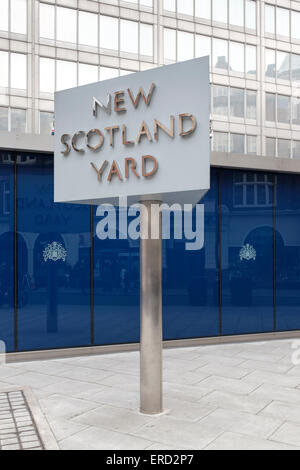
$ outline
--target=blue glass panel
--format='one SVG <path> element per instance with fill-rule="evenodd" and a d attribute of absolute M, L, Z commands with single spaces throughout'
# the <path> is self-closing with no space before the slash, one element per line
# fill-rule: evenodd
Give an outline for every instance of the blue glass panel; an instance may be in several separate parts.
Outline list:
<path fill-rule="evenodd" d="M 272 331 L 273 325 L 273 175 L 262 173 L 222 170 L 221 197 L 221 239 L 222 261 L 222 334 L 240 334 Z"/>
<path fill-rule="evenodd" d="M 18 249 L 18 342 L 20 350 L 90 345 L 90 206 L 53 203 L 53 157 L 45 155 L 18 155 L 17 166 Z"/>
<path fill-rule="evenodd" d="M 116 235 L 117 239 L 109 239 L 101 240 L 96 233 L 97 225 L 105 216 L 96 216 L 97 206 L 94 211 L 94 342 L 99 345 L 103 344 L 126 343 L 139 341 L 140 310 L 139 305 L 139 241 L 127 239 L 122 239 L 122 235 L 117 228 Z M 116 210 L 116 218 L 118 221 L 120 211 Z M 120 227 L 118 223 L 116 227 Z"/>
<path fill-rule="evenodd" d="M 173 339 L 212 336 L 219 335 L 219 294 L 218 271 L 219 261 L 218 202 L 218 193 L 217 170 L 211 169 L 211 188 L 199 204 L 204 204 L 204 246 L 198 250 L 186 250 L 187 239 L 178 240 L 173 238 L 163 241 L 163 327 L 164 339 Z M 203 220 L 199 219 L 197 226 L 203 229 Z M 195 230 L 196 218 L 194 209 L 193 224 Z M 174 217 L 172 226 L 174 230 Z"/>
<path fill-rule="evenodd" d="M 299 235 L 300 223 L 300 192 L 299 188 L 300 178 L 296 175 L 287 175 L 281 174 L 276 176 L 277 181 L 276 200 L 276 258 L 276 325 L 278 330 L 287 330 L 300 329 L 300 239 Z"/>
<path fill-rule="evenodd" d="M 12 351 L 14 347 L 14 164 L 12 155 L 1 151 L 0 154 L 0 246 L 0 340 L 5 342 L 6 351 Z"/>

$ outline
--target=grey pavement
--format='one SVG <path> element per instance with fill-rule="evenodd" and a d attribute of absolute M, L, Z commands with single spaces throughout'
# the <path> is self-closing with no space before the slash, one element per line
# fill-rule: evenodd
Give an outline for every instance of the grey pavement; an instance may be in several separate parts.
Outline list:
<path fill-rule="evenodd" d="M 0 392 L 5 387 L 30 387 L 40 406 L 61 449 L 149 450 L 196 449 L 300 449 L 300 365 L 293 365 L 292 354 L 296 352 L 292 347 L 293 340 L 273 340 L 262 342 L 214 345 L 164 350 L 164 413 L 159 416 L 147 416 L 139 413 L 139 352 L 121 353 L 9 364 L 0 366 Z M 0 431 L 6 425 L 7 409 L 3 409 L 0 419 Z M 6 446 L 15 445 L 15 441 L 7 442 Z"/>

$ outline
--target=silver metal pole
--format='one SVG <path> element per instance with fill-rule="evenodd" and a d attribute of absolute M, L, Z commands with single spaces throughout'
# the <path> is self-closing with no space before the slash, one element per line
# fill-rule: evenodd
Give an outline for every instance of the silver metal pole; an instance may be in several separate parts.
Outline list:
<path fill-rule="evenodd" d="M 140 321 L 140 412 L 146 414 L 158 414 L 163 411 L 162 396 L 162 251 L 161 228 L 161 212 L 158 210 L 160 201 L 142 201 L 146 211 L 141 210 L 140 221 L 141 236 L 140 247 L 140 278 L 141 282 L 140 293 Z M 157 236 L 154 240 L 151 235 L 151 225 L 157 228 Z M 155 214 L 152 213 L 152 221 L 151 218 L 151 205 L 156 207 Z M 148 232 L 148 239 L 144 237 Z"/>

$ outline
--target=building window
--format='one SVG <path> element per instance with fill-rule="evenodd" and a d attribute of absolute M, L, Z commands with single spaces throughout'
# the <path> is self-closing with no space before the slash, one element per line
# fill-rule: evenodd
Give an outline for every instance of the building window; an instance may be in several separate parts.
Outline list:
<path fill-rule="evenodd" d="M 231 87 L 230 90 L 230 116 L 233 117 L 244 118 L 244 107 L 245 109 L 244 100 L 244 89 Z"/>
<path fill-rule="evenodd" d="M 0 78 L 0 87 L 8 88 L 9 84 L 9 53 L 4 51 L 0 51 L 0 71 L 1 69 Z"/>
<path fill-rule="evenodd" d="M 294 97 L 292 97 L 292 124 L 300 126 L 300 98 Z"/>
<path fill-rule="evenodd" d="M 290 18 L 289 20 L 290 13 L 288 9 L 276 7 L 276 34 L 279 35 L 289 37 L 290 35 Z"/>
<path fill-rule="evenodd" d="M 213 20 L 217 22 L 227 23 L 228 22 L 227 13 L 227 0 L 212 0 L 213 4 L 212 9 L 213 7 Z"/>
<path fill-rule="evenodd" d="M 248 45 L 248 44 L 244 47 L 246 47 L 246 74 L 256 76 L 257 65 L 256 52 L 256 46 Z"/>
<path fill-rule="evenodd" d="M 290 80 L 290 65 L 289 60 L 290 62 L 290 54 L 286 52 L 278 51 L 277 50 L 276 67 L 277 79 L 284 80 Z"/>
<path fill-rule="evenodd" d="M 253 90 L 246 90 L 246 118 L 256 120 L 257 118 L 257 92 Z"/>
<path fill-rule="evenodd" d="M 98 47 L 98 15 L 91 13 L 79 11 L 78 23 L 79 30 L 78 37 L 78 44 L 85 45 L 94 47 Z"/>
<path fill-rule="evenodd" d="M 172 61 L 176 61 L 176 30 L 168 29 L 164 28 L 164 59 Z"/>
<path fill-rule="evenodd" d="M 119 22 L 117 18 L 106 16 L 100 15 L 100 48 L 110 50 L 119 50 L 119 28 L 118 26 Z"/>
<path fill-rule="evenodd" d="M 77 63 L 73 62 L 58 60 L 56 63 L 56 87 L 57 91 L 65 89 L 72 88 L 77 86 Z"/>
<path fill-rule="evenodd" d="M 213 85 L 213 114 L 223 116 L 228 116 L 228 87 L 224 86 L 217 85 Z"/>
<path fill-rule="evenodd" d="M 236 26 L 243 27 L 244 25 L 244 0 L 229 0 L 229 24 Z"/>
<path fill-rule="evenodd" d="M 283 158 L 290 158 L 291 154 L 290 156 L 291 145 L 290 147 L 291 142 L 290 140 L 284 139 L 278 139 L 278 157 Z"/>
<path fill-rule="evenodd" d="M 27 34 L 27 0 L 10 0 L 10 30 L 12 33 Z"/>
<path fill-rule="evenodd" d="M 271 5 L 266 4 L 265 7 L 265 32 L 268 33 L 275 34 L 275 7 Z"/>
<path fill-rule="evenodd" d="M 230 147 L 229 151 L 232 153 L 243 154 L 245 153 L 245 136 L 242 134 L 230 133 Z"/>
<path fill-rule="evenodd" d="M 265 49 L 265 76 L 267 77 L 274 78 L 275 80 L 276 74 L 276 67 L 275 50 L 269 49 Z"/>
<path fill-rule="evenodd" d="M 234 207 L 245 206 L 262 206 L 267 207 L 273 205 L 273 182 L 272 177 L 266 174 L 260 173 L 248 173 L 244 172 L 244 173 L 237 174 L 237 178 L 235 178 L 234 185 Z"/>
<path fill-rule="evenodd" d="M 54 40 L 55 36 L 55 7 L 51 5 L 40 3 L 39 6 L 40 19 L 39 23 L 39 27 L 40 37 L 42 38 L 46 38 Z"/>
<path fill-rule="evenodd" d="M 77 14 L 76 10 L 68 8 L 58 7 L 56 9 L 56 35 L 57 35 L 56 39 L 59 41 L 74 43 L 74 45 L 77 41 Z"/>
<path fill-rule="evenodd" d="M 213 136 L 213 150 L 216 152 L 224 152 L 224 153 L 228 152 L 228 135 L 227 133 L 214 131 Z"/>
<path fill-rule="evenodd" d="M 1 0 L 0 7 L 0 30 L 4 31 L 8 31 L 9 17 L 9 0 Z"/>
<path fill-rule="evenodd" d="M 292 158 L 296 159 L 300 159 L 300 141 L 293 141 L 292 144 Z"/>
<path fill-rule="evenodd" d="M 84 85 L 91 83 L 97 82 L 98 80 L 98 67 L 93 65 L 85 64 L 79 64 L 78 69 L 78 84 L 79 86 Z"/>
<path fill-rule="evenodd" d="M 257 136 L 249 135 L 247 135 L 246 138 L 247 146 L 246 153 L 249 155 L 256 155 L 257 153 Z"/>
<path fill-rule="evenodd" d="M 104 67 L 100 67 L 99 73 L 100 71 L 100 80 L 105 80 L 117 77 L 119 76 L 119 70 L 115 68 Z"/>
<path fill-rule="evenodd" d="M 245 5 L 245 14 L 246 28 L 256 30 L 256 1 L 250 0 L 246 0 Z"/>
<path fill-rule="evenodd" d="M 219 39 L 215 39 L 214 37 L 213 42 L 213 67 L 216 69 L 228 70 L 228 42 L 225 40 Z"/>
<path fill-rule="evenodd" d="M 140 55 L 144 56 L 153 57 L 153 27 L 152 25 L 140 23 L 140 52 L 139 50 Z"/>
<path fill-rule="evenodd" d="M 276 157 L 276 139 L 271 137 L 266 137 L 266 156 L 271 157 Z"/>
<path fill-rule="evenodd" d="M 0 107 L 0 131 L 8 131 L 8 108 L 2 107 Z"/>
<path fill-rule="evenodd" d="M 229 56 L 230 60 L 229 65 L 229 70 L 232 72 L 237 72 L 241 74 L 244 74 L 245 70 L 244 55 L 244 44 L 236 42 L 230 42 L 229 45 Z"/>
<path fill-rule="evenodd" d="M 10 58 L 11 63 L 10 64 L 10 84 L 11 88 L 18 89 L 27 90 L 27 56 L 23 54 L 15 53 L 11 53 Z"/>
<path fill-rule="evenodd" d="M 291 12 L 291 34 L 292 38 L 300 40 L 300 29 L 299 27 L 300 23 L 300 12 L 292 11 Z"/>
<path fill-rule="evenodd" d="M 290 123 L 290 98 L 289 96 L 281 95 L 277 95 L 277 121 L 281 123 L 286 123 L 286 124 Z"/>
<path fill-rule="evenodd" d="M 138 54 L 138 23 L 132 21 L 124 20 L 120 20 L 120 51 L 129 53 L 134 54 Z"/>
<path fill-rule="evenodd" d="M 188 15 L 192 16 L 193 14 L 193 0 L 177 0 L 177 12 L 180 14 Z"/>
<path fill-rule="evenodd" d="M 191 59 L 194 57 L 194 35 L 190 33 L 179 31 L 178 30 L 177 42 L 178 40 L 177 53 L 177 60 L 179 61 L 183 61 Z"/>
<path fill-rule="evenodd" d="M 275 122 L 276 120 L 276 95 L 271 93 L 266 93 L 266 120 L 268 121 Z"/>
<path fill-rule="evenodd" d="M 195 57 L 211 56 L 211 38 L 207 36 L 195 35 Z"/>
<path fill-rule="evenodd" d="M 50 135 L 52 134 L 53 124 L 53 120 L 54 116 L 53 113 L 40 111 L 40 134 L 46 135 Z"/>
<path fill-rule="evenodd" d="M 201 18 L 209 20 L 211 19 L 211 0 L 202 0 L 200 1 L 195 1 L 195 16 Z"/>
<path fill-rule="evenodd" d="M 163 2 L 164 10 L 172 12 L 175 12 L 176 10 L 176 0 L 163 0 Z"/>
<path fill-rule="evenodd" d="M 10 115 L 11 123 L 10 130 L 14 132 L 21 133 L 25 133 L 26 131 L 26 110 L 22 109 L 19 109 L 11 108 L 10 112 L 11 116 Z"/>
<path fill-rule="evenodd" d="M 53 59 L 46 58 L 40 57 L 40 92 L 45 93 L 51 93 L 53 94 L 55 90 L 55 60 Z"/>

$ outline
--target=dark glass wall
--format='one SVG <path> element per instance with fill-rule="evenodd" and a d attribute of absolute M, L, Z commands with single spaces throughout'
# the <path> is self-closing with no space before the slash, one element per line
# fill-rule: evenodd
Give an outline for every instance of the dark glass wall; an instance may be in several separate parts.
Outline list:
<path fill-rule="evenodd" d="M 90 345 L 90 207 L 81 205 L 53 204 L 53 158 L 43 155 L 17 155 L 17 178 L 16 182 L 17 196 L 17 229 L 18 233 L 17 252 L 18 293 L 17 298 L 18 314 L 17 344 L 20 350 Z"/>
<path fill-rule="evenodd" d="M 8 352 L 14 350 L 14 324 L 15 318 L 14 314 L 15 310 L 14 305 L 15 301 L 14 278 L 15 274 L 14 267 L 15 222 L 14 219 L 15 212 L 14 207 L 14 155 L 6 152 L 0 152 L 0 245 L 0 340 L 4 341 Z"/>
<path fill-rule="evenodd" d="M 291 175 L 277 175 L 276 196 L 276 218 L 275 231 L 276 243 L 275 258 L 276 262 L 275 266 L 276 278 L 276 326 L 278 330 L 289 330 L 300 329 L 300 193 L 299 184 L 300 180 L 299 176 Z"/>
<path fill-rule="evenodd" d="M 218 178 L 218 171 L 212 168 L 211 175 L 211 188 L 199 203 L 204 205 L 204 219 L 195 214 L 195 208 L 193 212 L 192 228 L 195 232 L 197 227 L 199 236 L 204 229 L 204 246 L 199 250 L 186 250 L 186 243 L 190 242 L 186 237 L 181 240 L 172 239 L 163 241 L 163 325 L 164 339 L 173 339 L 212 336 L 216 336 L 219 332 L 219 281 L 218 277 L 219 263 Z M 173 216 L 171 226 L 171 234 L 174 234 L 174 225 L 177 216 Z"/>
<path fill-rule="evenodd" d="M 221 277 L 222 335 L 265 332 L 273 330 L 274 315 L 273 294 L 274 275 L 273 240 L 273 209 L 274 177 L 270 174 L 240 171 L 222 171 L 221 190 L 221 249 L 222 253 L 221 268 Z"/>
<path fill-rule="evenodd" d="M 125 239 L 123 232 L 116 231 L 116 240 L 98 239 L 97 228 L 101 218 L 91 206 L 53 203 L 53 157 L 49 155 L 0 152 L 0 340 L 5 341 L 7 350 L 14 351 L 135 342 L 139 341 L 139 241 Z M 171 239 L 163 241 L 163 333 L 165 339 L 174 339 L 300 329 L 300 200 L 298 196 L 300 176 L 235 170 L 211 169 L 211 188 L 200 202 L 204 210 L 203 217 L 193 214 L 191 229 L 205 236 L 203 246 L 196 251 L 187 249 L 188 237 L 177 239 L 173 236 L 180 220 L 171 214 Z"/>

